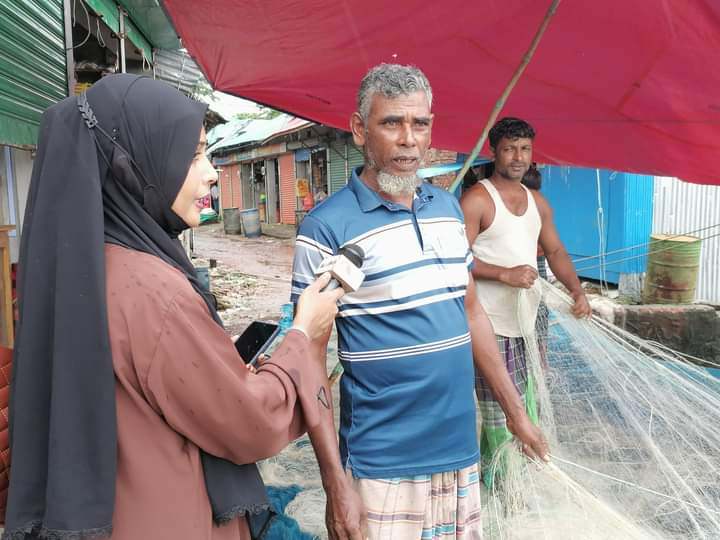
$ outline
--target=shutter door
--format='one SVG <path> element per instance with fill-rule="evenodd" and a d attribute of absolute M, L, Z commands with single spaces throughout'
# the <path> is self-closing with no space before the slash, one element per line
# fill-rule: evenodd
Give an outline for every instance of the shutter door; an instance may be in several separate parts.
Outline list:
<path fill-rule="evenodd" d="M 337 141 L 333 142 L 333 149 L 330 153 L 329 175 L 330 193 L 338 191 L 347 184 L 349 177 L 352 173 L 353 169 L 364 164 L 364 158 L 361 150 L 356 147 L 350 138 L 344 141 Z M 347 161 L 343 158 L 339 156 L 347 156 Z"/>
<path fill-rule="evenodd" d="M 23 145 L 36 145 L 41 114 L 47 108 L 67 96 L 66 63 L 64 40 L 63 0 L 18 0 L 0 2 L 0 144 Z"/>
<path fill-rule="evenodd" d="M 345 145 L 344 141 L 333 141 L 329 156 L 330 159 L 328 171 L 329 177 L 329 194 L 335 193 L 345 185 L 347 180 L 346 169 L 346 162 L 344 158 L 345 154 Z"/>
<path fill-rule="evenodd" d="M 296 217 L 295 213 L 297 206 L 295 191 L 295 162 L 293 153 L 286 153 L 278 157 L 278 164 L 280 179 L 280 183 L 281 223 L 292 224 L 296 224 Z"/>
<path fill-rule="evenodd" d="M 348 160 L 349 174 L 352 174 L 352 171 L 356 168 L 364 165 L 364 157 L 361 148 L 357 148 L 351 139 L 347 142 L 348 150 Z"/>

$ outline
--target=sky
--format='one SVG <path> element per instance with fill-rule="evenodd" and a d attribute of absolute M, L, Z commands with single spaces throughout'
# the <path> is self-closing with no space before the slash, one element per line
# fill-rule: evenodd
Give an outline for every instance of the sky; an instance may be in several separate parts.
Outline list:
<path fill-rule="evenodd" d="M 261 107 L 254 102 L 236 97 L 216 90 L 213 95 L 215 99 L 212 101 L 205 99 L 210 104 L 210 108 L 221 115 L 227 120 L 231 120 L 237 113 L 247 113 L 260 112 Z"/>

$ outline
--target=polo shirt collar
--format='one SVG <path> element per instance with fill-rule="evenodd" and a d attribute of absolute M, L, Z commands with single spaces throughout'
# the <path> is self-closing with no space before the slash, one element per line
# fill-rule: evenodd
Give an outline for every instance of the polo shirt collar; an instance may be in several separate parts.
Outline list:
<path fill-rule="evenodd" d="M 348 183 L 349 187 L 354 193 L 363 212 L 369 212 L 383 206 L 392 211 L 400 210 L 405 208 L 384 199 L 375 191 L 370 188 L 361 180 L 359 176 L 362 171 L 363 167 L 359 167 L 353 170 L 351 177 Z M 425 181 L 420 184 L 417 197 L 421 206 L 432 200 L 433 196 L 427 188 Z"/>

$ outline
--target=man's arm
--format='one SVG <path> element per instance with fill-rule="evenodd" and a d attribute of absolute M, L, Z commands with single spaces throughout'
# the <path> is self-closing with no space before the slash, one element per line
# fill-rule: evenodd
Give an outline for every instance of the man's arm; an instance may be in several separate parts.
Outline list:
<path fill-rule="evenodd" d="M 533 425 L 526 413 L 524 404 L 513 383 L 501 358 L 492 326 L 479 301 L 473 288 L 469 287 L 466 294 L 465 301 L 466 310 L 471 337 L 474 362 L 476 367 L 480 371 L 506 416 L 507 428 L 523 443 L 523 450 L 531 457 L 538 457 L 546 461 L 548 460 L 548 445 L 540 429 Z M 469 275 L 471 284 L 473 277 Z"/>
<path fill-rule="evenodd" d="M 326 494 L 326 525 L 331 540 L 364 540 L 366 536 L 366 521 L 365 512 L 361 499 L 351 486 L 350 481 L 342 466 L 334 422 L 331 389 L 327 380 L 324 386 L 324 395 L 317 396 L 322 404 L 320 423 L 308 432 L 320 469 L 322 485 Z M 311 354 L 322 359 L 326 358 L 327 339 L 322 343 L 311 343 Z"/>
<path fill-rule="evenodd" d="M 353 489 L 341 463 L 334 419 L 330 384 L 326 381 L 317 399 L 323 404 L 320 423 L 308 432 L 320 469 L 322 483 L 327 496 L 326 522 L 331 540 L 358 539 L 364 538 L 365 512 L 360 499 Z M 304 218 L 297 236 L 294 255 L 291 300 L 295 302 L 304 288 L 314 279 L 315 270 L 324 258 L 331 256 L 337 251 L 338 246 L 332 234 L 322 222 L 309 215 Z M 327 355 L 327 342 L 330 336 L 329 332 L 325 339 L 311 344 L 311 353 L 320 361 L 325 363 Z"/>
<path fill-rule="evenodd" d="M 471 272 L 474 279 L 483 279 L 501 282 L 513 287 L 530 288 L 538 276 L 537 271 L 529 265 L 524 265 L 508 268 L 487 263 L 474 256 L 474 264 Z M 460 205 L 464 215 L 468 242 L 471 247 L 480 231 L 482 219 L 486 211 L 489 197 L 484 187 L 476 186 L 464 194 L 460 201 Z"/>
<path fill-rule="evenodd" d="M 574 266 L 558 234 L 554 223 L 552 209 L 545 199 L 540 193 L 534 192 L 535 199 L 541 219 L 541 229 L 539 241 L 552 272 L 569 291 L 575 303 L 572 309 L 573 314 L 577 317 L 589 317 L 592 312 L 575 270 Z"/>

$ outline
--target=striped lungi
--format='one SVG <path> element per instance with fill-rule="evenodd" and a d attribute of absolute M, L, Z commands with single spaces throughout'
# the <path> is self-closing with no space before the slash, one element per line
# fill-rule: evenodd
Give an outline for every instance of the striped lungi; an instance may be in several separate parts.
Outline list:
<path fill-rule="evenodd" d="M 483 481 L 487 487 L 491 489 L 494 479 L 490 464 L 499 448 L 513 437 L 507 428 L 505 415 L 499 403 L 495 399 L 479 371 L 476 377 L 476 392 L 481 419 L 480 440 L 481 462 L 481 470 Z M 520 397 L 524 401 L 528 415 L 533 423 L 537 424 L 538 420 L 537 408 L 532 380 L 528 372 L 525 345 L 522 337 L 514 337 L 496 336 L 497 343 L 500 350 L 501 357 Z M 501 461 L 499 466 L 495 471 L 495 475 L 502 474 L 503 469 Z"/>
<path fill-rule="evenodd" d="M 367 510 L 368 522 L 368 539 L 373 540 L 421 540 L 442 539 L 475 540 L 482 539 L 480 489 L 477 465 L 473 465 L 457 471 L 388 479 L 353 479 L 354 488 L 360 495 Z"/>

